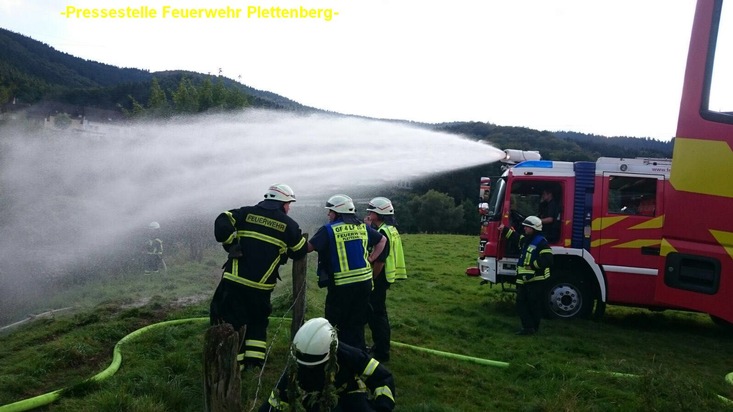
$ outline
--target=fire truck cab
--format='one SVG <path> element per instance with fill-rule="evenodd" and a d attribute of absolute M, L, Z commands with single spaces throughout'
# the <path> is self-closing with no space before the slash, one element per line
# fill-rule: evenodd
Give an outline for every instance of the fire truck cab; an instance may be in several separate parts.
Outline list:
<path fill-rule="evenodd" d="M 506 150 L 506 168 L 502 176 L 494 179 L 482 178 L 482 187 L 487 187 L 486 181 L 491 180 L 488 200 L 480 204 L 481 230 L 477 271 L 469 267 L 468 274 L 477 274 L 486 282 L 504 286 L 514 283 L 519 250 L 510 248 L 498 232 L 501 224 L 521 229 L 521 222 L 529 215 L 542 215 L 543 192 L 551 193 L 552 199 L 543 202 L 556 202 L 557 225 L 543 228 L 543 233 L 552 246 L 555 262 L 547 284 L 545 309 L 549 316 L 566 318 L 590 316 L 594 308 L 597 315 L 602 315 L 606 302 L 656 308 L 654 293 L 664 208 L 664 189 L 671 170 L 671 159 L 646 159 L 600 158 L 595 162 L 565 162 L 541 160 L 538 153 Z M 516 157 L 532 159 L 515 163 Z"/>
<path fill-rule="evenodd" d="M 723 6 L 723 0 L 698 0 L 693 21 L 672 159 L 637 159 L 601 158 L 594 162 L 560 162 L 540 160 L 536 152 L 528 159 L 527 152 L 507 151 L 507 168 L 502 176 L 491 180 L 489 198 L 480 204 L 482 216 L 478 266 L 467 270 L 467 274 L 481 276 L 485 282 L 508 284 L 513 282 L 517 251 L 507 249 L 497 230 L 501 224 L 519 225 L 523 216 L 538 213 L 539 193 L 549 187 L 561 203 L 561 221 L 557 239 L 551 242 L 556 261 L 547 285 L 546 305 L 549 315 L 570 318 L 603 312 L 606 303 L 662 309 L 682 309 L 709 314 L 716 323 L 733 329 L 733 221 L 728 214 L 733 207 L 733 107 L 733 35 L 733 8 Z"/>

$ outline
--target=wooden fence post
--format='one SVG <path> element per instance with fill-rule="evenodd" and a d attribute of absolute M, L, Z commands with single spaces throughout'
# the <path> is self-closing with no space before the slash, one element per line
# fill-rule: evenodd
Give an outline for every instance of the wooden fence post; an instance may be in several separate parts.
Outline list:
<path fill-rule="evenodd" d="M 304 323 L 306 307 L 306 303 L 307 257 L 307 253 L 303 258 L 292 262 L 292 270 L 293 292 L 293 314 L 291 324 L 291 342 L 300 327 Z M 308 240 L 308 233 L 304 233 L 303 237 L 307 243 Z"/>
<path fill-rule="evenodd" d="M 227 323 L 210 327 L 205 334 L 204 359 L 204 411 L 209 412 L 242 412 L 241 395 L 241 378 L 237 356 L 240 345 L 240 335 L 231 325 Z M 243 337 L 246 330 L 246 325 L 241 332 Z"/>

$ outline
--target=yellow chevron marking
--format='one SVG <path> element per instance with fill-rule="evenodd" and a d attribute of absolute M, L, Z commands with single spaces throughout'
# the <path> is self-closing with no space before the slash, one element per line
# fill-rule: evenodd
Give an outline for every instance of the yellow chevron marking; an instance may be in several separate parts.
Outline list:
<path fill-rule="evenodd" d="M 728 197 L 733 199 L 733 184 L 720 185 L 721 179 L 726 179 L 733 175 L 733 150 L 726 142 L 683 138 L 676 138 L 674 146 L 673 167 L 670 176 L 670 182 L 676 190 L 694 193 Z"/>
<path fill-rule="evenodd" d="M 662 227 L 664 219 L 664 216 L 662 215 L 639 224 L 631 227 L 628 229 L 658 229 Z"/>
<path fill-rule="evenodd" d="M 596 247 L 600 246 L 617 241 L 619 239 L 598 239 L 600 240 L 595 240 L 591 242 L 590 246 L 592 247 Z"/>
<path fill-rule="evenodd" d="M 677 251 L 666 239 L 662 239 L 661 243 L 660 252 L 660 256 L 666 256 L 670 253 L 677 252 Z"/>
<path fill-rule="evenodd" d="M 621 243 L 623 244 L 614 245 L 613 248 L 639 248 L 647 246 L 660 245 L 660 239 L 638 239 L 629 242 Z"/>
<path fill-rule="evenodd" d="M 598 218 L 593 221 L 591 227 L 593 231 L 602 230 L 611 226 L 627 218 L 629 216 L 606 217 Z"/>
<path fill-rule="evenodd" d="M 714 230 L 710 230 L 710 232 L 726 251 L 733 259 L 733 233 L 729 232 Z"/>

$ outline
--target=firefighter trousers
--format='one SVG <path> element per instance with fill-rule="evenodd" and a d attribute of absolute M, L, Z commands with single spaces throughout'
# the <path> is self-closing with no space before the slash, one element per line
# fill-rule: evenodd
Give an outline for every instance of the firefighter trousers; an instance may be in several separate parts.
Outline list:
<path fill-rule="evenodd" d="M 361 282 L 337 286 L 329 286 L 325 304 L 325 318 L 337 329 L 339 340 L 357 348 L 366 351 L 365 334 L 364 330 L 367 320 L 369 309 L 369 298 L 372 287 L 372 279 Z"/>
<path fill-rule="evenodd" d="M 521 321 L 522 329 L 532 329 L 535 331 L 539 331 L 540 322 L 542 315 L 542 293 L 544 289 L 544 281 L 535 281 L 522 284 L 517 284 L 516 309 Z"/>
<path fill-rule="evenodd" d="M 375 279 L 374 284 L 374 288 L 370 295 L 370 310 L 368 318 L 368 324 L 370 328 L 373 342 L 370 352 L 375 359 L 384 362 L 389 360 L 391 331 L 386 304 L 387 291 L 390 285 L 383 275 Z"/>
<path fill-rule="evenodd" d="M 239 350 L 238 359 L 241 366 L 263 366 L 266 350 L 267 330 L 269 323 L 269 317 L 272 311 L 270 300 L 271 291 L 258 290 L 226 280 L 222 279 L 216 290 L 210 306 L 210 321 L 212 325 L 223 323 L 230 323 L 236 332 L 246 325 L 245 337 Z"/>

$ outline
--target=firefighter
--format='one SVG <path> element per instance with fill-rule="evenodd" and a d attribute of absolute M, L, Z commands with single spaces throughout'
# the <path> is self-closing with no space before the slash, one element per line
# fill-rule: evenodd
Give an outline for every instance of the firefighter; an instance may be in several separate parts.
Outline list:
<path fill-rule="evenodd" d="M 296 362 L 296 371 L 291 378 L 288 373 L 283 374 L 266 402 L 259 408 L 259 412 L 301 410 L 308 412 L 324 411 L 357 412 L 380 412 L 393 411 L 395 404 L 395 390 L 393 376 L 389 370 L 365 352 L 338 340 L 334 327 L 325 318 L 314 318 L 304 323 L 294 337 L 291 353 Z M 335 391 L 336 399 L 330 399 L 329 390 Z M 304 409 L 289 404 L 299 401 Z M 289 382 L 297 382 L 297 388 L 289 387 Z M 300 393 L 298 399 L 293 396 L 293 389 Z"/>
<path fill-rule="evenodd" d="M 157 222 L 151 222 L 148 226 L 148 239 L 146 243 L 146 247 L 144 252 L 145 256 L 145 264 L 144 273 L 148 275 L 154 273 L 158 273 L 160 268 L 164 263 L 162 256 L 163 250 L 163 243 L 159 236 L 160 224 Z"/>
<path fill-rule="evenodd" d="M 562 208 L 555 196 L 554 191 L 546 187 L 542 192 L 542 193 L 537 216 L 540 218 L 543 225 L 543 232 L 548 242 L 556 242 L 560 237 Z"/>
<path fill-rule="evenodd" d="M 340 341 L 366 351 L 364 330 L 369 310 L 369 296 L 372 289 L 372 270 L 371 265 L 381 254 L 387 239 L 378 232 L 358 219 L 355 214 L 355 208 L 352 198 L 338 193 L 327 200 L 326 206 L 329 223 L 321 227 L 308 242 L 308 252 L 318 251 L 318 265 L 319 287 L 327 287 L 325 307 L 325 317 L 338 331 Z"/>
<path fill-rule="evenodd" d="M 210 305 L 210 324 L 230 323 L 238 332 L 245 325 L 246 331 L 238 356 L 241 370 L 263 366 L 265 356 L 267 329 L 272 308 L 270 298 L 279 277 L 278 267 L 286 263 L 288 258 L 296 260 L 305 256 L 307 248 L 298 223 L 288 216 L 291 205 L 296 199 L 293 190 L 286 184 L 275 184 L 268 188 L 262 201 L 257 204 L 223 212 L 215 220 L 215 237 L 229 255 L 223 267 L 223 276 L 215 292 Z"/>
<path fill-rule="evenodd" d="M 374 344 L 370 349 L 371 355 L 383 363 L 389 361 L 391 331 L 386 304 L 387 291 L 392 283 L 397 279 L 407 279 L 406 268 L 400 235 L 394 224 L 394 208 L 392 202 L 386 197 L 376 197 L 369 202 L 367 209 L 368 219 L 372 226 L 387 238 L 387 242 L 383 251 L 372 266 L 374 287 L 370 296 L 370 304 L 371 310 L 368 317 L 368 322 Z"/>
<path fill-rule="evenodd" d="M 524 234 L 520 234 L 512 228 L 507 228 L 502 225 L 498 226 L 503 236 L 507 238 L 510 243 L 518 243 L 520 250 L 520 255 L 516 266 L 517 268 L 516 283 L 517 287 L 516 308 L 521 321 L 522 327 L 516 334 L 521 335 L 531 335 L 538 332 L 542 315 L 542 297 L 544 289 L 544 280 L 550 278 L 550 268 L 553 263 L 553 257 L 552 250 L 547 241 L 542 235 L 542 222 L 538 216 L 528 216 L 522 223 Z"/>

